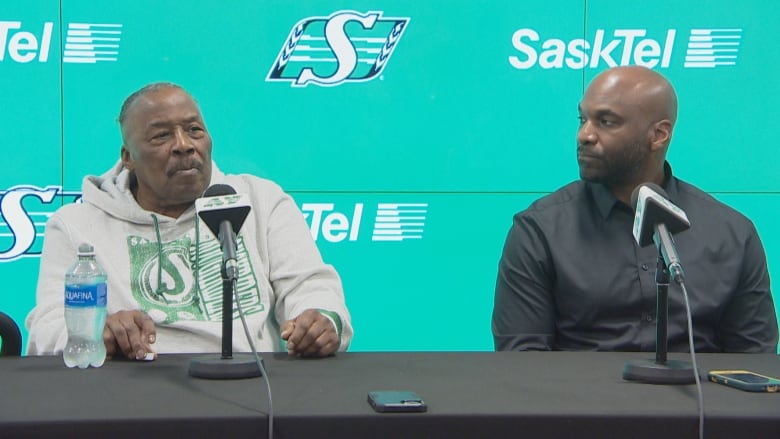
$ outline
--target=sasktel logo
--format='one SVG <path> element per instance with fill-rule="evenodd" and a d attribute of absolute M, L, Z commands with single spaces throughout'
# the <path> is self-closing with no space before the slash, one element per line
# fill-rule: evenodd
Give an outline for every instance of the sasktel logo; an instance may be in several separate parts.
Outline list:
<path fill-rule="evenodd" d="M 62 205 L 81 202 L 81 192 L 73 191 L 64 191 L 61 186 L 49 186 L 42 188 L 30 185 L 19 185 L 0 192 L 0 263 L 13 261 L 25 257 L 39 257 L 42 250 L 46 221 Z M 357 241 L 361 235 L 362 226 L 370 221 L 367 216 L 364 221 L 364 203 L 354 203 L 348 210 L 337 209 L 333 203 L 303 203 L 301 207 L 304 218 L 309 222 L 311 235 L 316 242 L 321 236 L 326 242 L 336 243 L 347 241 Z M 371 241 L 401 241 L 422 239 L 428 208 L 428 203 L 377 203 L 371 226 Z"/>
<path fill-rule="evenodd" d="M 122 29 L 122 24 L 69 23 L 61 60 L 65 63 L 93 63 L 118 60 L 119 46 Z M 23 29 L 22 22 L 18 21 L 0 21 L 0 62 L 4 61 L 7 53 L 10 60 L 19 63 L 28 63 L 36 60 L 41 63 L 48 62 L 54 22 L 45 22 L 40 32 L 34 33 Z"/>
<path fill-rule="evenodd" d="M 312 237 L 316 242 L 321 235 L 326 241 L 334 243 L 345 241 L 358 241 L 364 216 L 364 203 L 355 203 L 348 211 L 336 210 L 334 203 L 303 203 L 301 207 L 305 218 L 309 224 Z M 426 220 L 428 207 L 428 203 L 378 203 L 373 220 L 371 241 L 398 241 L 422 239 Z"/>
<path fill-rule="evenodd" d="M 508 56 L 509 63 L 515 68 L 523 70 L 538 66 L 544 69 L 593 69 L 602 67 L 602 62 L 608 67 L 633 64 L 645 66 L 649 68 L 668 68 L 672 61 L 677 35 L 677 29 L 668 29 L 665 34 L 649 36 L 646 29 L 616 29 L 610 33 L 603 29 L 597 29 L 591 40 L 579 38 L 567 41 L 557 38 L 542 39 L 537 31 L 527 28 L 516 30 L 512 37 L 513 47 L 521 54 Z M 719 28 L 715 29 L 692 29 L 688 35 L 683 68 L 711 68 L 736 65 L 743 31 L 741 28 Z"/>
<path fill-rule="evenodd" d="M 309 17 L 301 20 L 293 26 L 265 80 L 268 81 L 289 81 L 293 87 L 304 87 L 310 84 L 325 86 L 335 86 L 348 82 L 362 82 L 374 79 L 381 73 L 387 64 L 410 20 L 409 17 L 384 17 L 382 11 L 370 11 L 364 14 L 348 10 L 342 10 L 325 17 Z"/>
<path fill-rule="evenodd" d="M 44 188 L 26 185 L 19 185 L 4 191 L 0 191 L 0 212 L 2 216 L 0 223 L 0 262 L 9 262 L 24 257 L 38 257 L 41 252 L 46 221 L 60 205 L 81 201 L 81 193 L 63 191 L 61 186 L 48 186 Z"/>

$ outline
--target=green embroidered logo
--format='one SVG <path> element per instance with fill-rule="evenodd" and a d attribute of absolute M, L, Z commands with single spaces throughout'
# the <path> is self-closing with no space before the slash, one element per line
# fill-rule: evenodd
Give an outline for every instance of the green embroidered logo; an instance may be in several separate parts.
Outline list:
<path fill-rule="evenodd" d="M 200 250 L 196 256 L 195 244 L 190 236 L 159 244 L 138 236 L 128 236 L 127 240 L 131 267 L 131 291 L 141 308 L 156 321 L 167 323 L 182 321 L 222 321 L 222 304 L 221 251 L 217 239 L 201 239 Z M 239 236 L 237 241 L 240 278 L 237 286 L 242 307 L 247 315 L 261 313 L 265 307 L 243 238 Z M 238 313 L 234 306 L 233 319 L 238 318 Z"/>

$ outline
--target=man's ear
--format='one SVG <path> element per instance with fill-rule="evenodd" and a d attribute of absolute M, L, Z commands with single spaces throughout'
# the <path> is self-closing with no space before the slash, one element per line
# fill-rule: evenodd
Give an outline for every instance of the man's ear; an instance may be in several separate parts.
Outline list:
<path fill-rule="evenodd" d="M 131 171 L 134 169 L 133 162 L 130 151 L 129 151 L 125 145 L 121 145 L 120 156 L 124 167 Z"/>
<path fill-rule="evenodd" d="M 671 140 L 673 124 L 668 119 L 664 119 L 655 123 L 652 128 L 651 139 L 651 151 L 657 151 L 667 148 Z"/>

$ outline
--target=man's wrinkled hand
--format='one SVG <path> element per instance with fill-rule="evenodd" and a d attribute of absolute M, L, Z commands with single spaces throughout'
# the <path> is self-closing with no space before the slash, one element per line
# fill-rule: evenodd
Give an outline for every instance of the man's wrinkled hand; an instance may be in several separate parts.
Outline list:
<path fill-rule="evenodd" d="M 340 341 L 335 327 L 331 320 L 315 309 L 308 309 L 294 319 L 285 321 L 281 326 L 281 338 L 287 341 L 288 354 L 304 357 L 322 357 L 331 355 L 337 351 Z"/>
<path fill-rule="evenodd" d="M 156 358 L 156 354 L 150 346 L 156 341 L 155 325 L 152 319 L 145 313 L 139 310 L 124 310 L 107 316 L 103 334 L 103 340 L 106 347 L 107 359 L 121 354 L 128 359 L 143 360 L 148 360 Z"/>

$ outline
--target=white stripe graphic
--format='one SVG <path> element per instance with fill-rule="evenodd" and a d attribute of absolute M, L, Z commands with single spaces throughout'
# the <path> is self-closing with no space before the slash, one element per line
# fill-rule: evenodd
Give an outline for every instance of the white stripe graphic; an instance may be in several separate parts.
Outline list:
<path fill-rule="evenodd" d="M 684 67 L 701 68 L 713 68 L 719 66 L 723 66 L 730 65 L 732 66 L 737 64 L 734 62 L 686 62 Z"/>
<path fill-rule="evenodd" d="M 68 50 L 93 50 L 103 48 L 117 48 L 120 46 L 112 44 L 66 44 L 65 49 Z"/>
<path fill-rule="evenodd" d="M 741 35 L 725 35 L 721 36 L 691 36 L 689 40 L 690 41 L 708 41 L 728 39 L 741 39 Z"/>
<path fill-rule="evenodd" d="M 729 33 L 736 32 L 742 32 L 742 28 L 736 28 L 732 29 L 691 29 L 691 35 L 711 35 L 712 33 L 725 32 Z"/>
<path fill-rule="evenodd" d="M 372 241 L 401 241 L 407 239 L 421 239 L 423 235 L 425 223 L 428 207 L 428 203 L 379 203 L 378 205 L 372 237 Z"/>
<path fill-rule="evenodd" d="M 736 65 L 741 37 L 742 29 L 733 28 L 735 29 L 693 29 L 690 34 L 685 59 L 684 66 L 688 68 L 714 68 L 720 66 L 731 66 Z"/>
<path fill-rule="evenodd" d="M 69 23 L 69 29 L 89 29 L 93 27 L 104 28 L 120 28 L 124 25 L 120 24 L 99 24 L 91 23 L 93 24 L 87 23 Z"/>
<path fill-rule="evenodd" d="M 114 62 L 118 60 L 120 38 L 122 31 L 122 24 L 69 23 L 63 54 L 63 62 L 68 63 L 92 64 L 103 61 Z"/>

